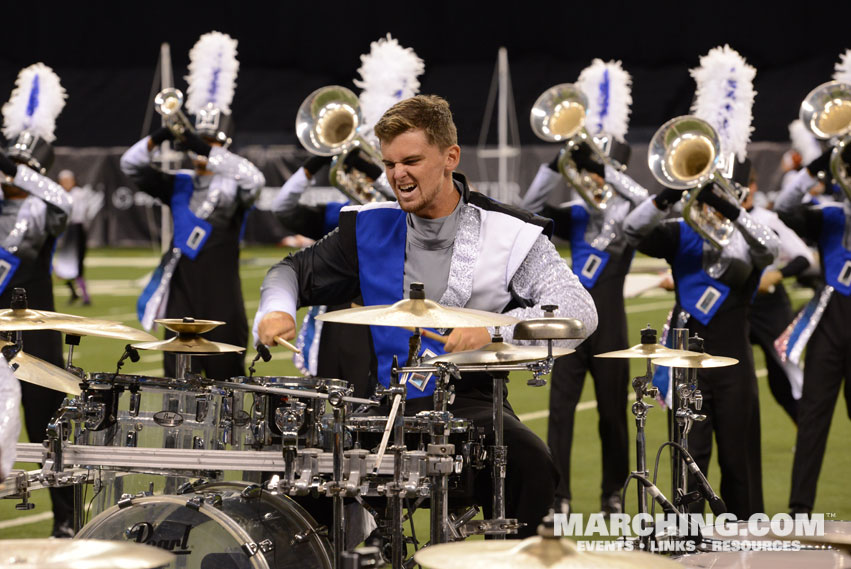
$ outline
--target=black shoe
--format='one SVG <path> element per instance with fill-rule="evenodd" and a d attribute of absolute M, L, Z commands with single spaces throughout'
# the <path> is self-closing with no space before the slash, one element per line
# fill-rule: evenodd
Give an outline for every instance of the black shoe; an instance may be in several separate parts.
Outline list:
<path fill-rule="evenodd" d="M 601 500 L 601 512 L 605 517 L 609 517 L 612 514 L 616 514 L 623 513 L 623 506 L 620 494 L 618 492 L 607 496 L 603 496 Z"/>
<path fill-rule="evenodd" d="M 556 514 L 570 514 L 571 510 L 570 500 L 566 498 L 556 498 L 553 504 L 552 511 Z"/>
<path fill-rule="evenodd" d="M 789 511 L 789 515 L 794 519 L 799 516 L 804 518 L 809 519 L 811 515 L 812 510 L 813 509 L 799 506 L 792 506 Z"/>
<path fill-rule="evenodd" d="M 51 537 L 56 538 L 73 538 L 74 534 L 73 527 L 71 523 L 67 521 L 62 522 L 54 524 L 52 532 Z"/>

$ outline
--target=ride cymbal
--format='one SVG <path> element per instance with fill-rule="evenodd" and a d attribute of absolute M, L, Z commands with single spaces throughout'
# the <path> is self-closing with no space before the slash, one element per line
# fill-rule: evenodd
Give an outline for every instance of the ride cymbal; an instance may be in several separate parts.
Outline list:
<path fill-rule="evenodd" d="M 2 541 L 2 552 L 0 552 L 0 567 L 19 567 L 26 569 L 154 569 L 168 566 L 175 559 L 175 555 L 163 549 L 143 544 L 91 539 L 16 539 Z"/>
<path fill-rule="evenodd" d="M 547 359 L 548 353 L 547 346 L 524 346 L 501 342 L 494 342 L 479 349 L 448 353 L 423 360 L 422 365 L 432 365 L 438 362 L 446 362 L 458 365 L 478 365 L 523 363 Z M 552 356 L 555 358 L 573 353 L 574 349 L 568 348 L 552 347 Z"/>
<path fill-rule="evenodd" d="M 427 299 L 405 299 L 389 305 L 366 306 L 327 312 L 317 317 L 319 321 L 366 325 L 420 328 L 451 328 L 505 326 L 517 323 L 518 319 L 512 316 L 473 309 L 450 307 L 446 307 Z"/>
<path fill-rule="evenodd" d="M 29 309 L 5 309 L 0 311 L 0 331 L 18 331 L 53 330 L 72 335 L 85 336 L 93 336 L 132 341 L 148 341 L 157 339 L 146 332 L 124 325 L 119 322 L 89 318 L 75 315 Z"/>

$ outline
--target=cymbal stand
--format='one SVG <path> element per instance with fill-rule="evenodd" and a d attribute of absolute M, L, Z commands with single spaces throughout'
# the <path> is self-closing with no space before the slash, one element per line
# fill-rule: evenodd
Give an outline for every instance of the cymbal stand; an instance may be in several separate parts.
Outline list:
<path fill-rule="evenodd" d="M 452 414 L 447 409 L 449 401 L 447 396 L 449 377 L 461 378 L 455 364 L 437 363 L 438 373 L 436 380 L 434 395 L 434 410 L 429 415 L 430 443 L 427 447 L 428 461 L 428 473 L 431 479 L 430 532 L 430 541 L 431 545 L 449 542 L 448 477 L 453 471 L 455 446 L 448 443 L 448 429 Z"/>
<path fill-rule="evenodd" d="M 658 389 L 652 385 L 653 374 L 651 358 L 647 358 L 645 375 L 633 378 L 632 385 L 635 392 L 635 401 L 631 409 L 635 417 L 636 429 L 636 457 L 637 469 L 635 473 L 649 478 L 646 462 L 646 442 L 645 429 L 647 411 L 654 406 L 645 402 L 644 397 L 655 398 L 658 394 Z M 647 501 L 647 493 L 644 485 L 639 483 L 637 487 L 638 497 L 638 514 L 648 514 Z M 641 329 L 641 344 L 656 344 L 656 330 L 649 328 Z M 649 535 L 645 538 L 649 543 Z"/>
<path fill-rule="evenodd" d="M 398 364 L 398 359 L 394 356 L 392 365 L 390 387 L 384 392 L 393 397 L 393 409 L 397 412 L 392 419 L 393 423 L 394 444 L 390 449 L 394 454 L 394 472 L 393 481 L 386 486 L 388 501 L 393 532 L 391 542 L 391 565 L 393 569 L 402 569 L 406 550 L 402 531 L 403 511 L 403 466 L 403 453 L 406 449 L 404 442 L 404 414 L 406 387 L 399 379 Z M 376 472 L 379 464 L 377 460 L 375 467 Z"/>
<path fill-rule="evenodd" d="M 673 395 L 674 399 L 674 441 L 688 452 L 688 435 L 695 421 L 704 421 L 707 416 L 695 413 L 689 406 L 693 403 L 695 410 L 700 411 L 702 407 L 702 394 L 698 388 L 697 369 L 689 369 L 673 368 L 676 382 Z M 679 507 L 700 498 L 699 494 L 690 497 L 688 490 L 688 466 L 682 454 L 674 452 L 673 487 L 674 505 Z M 688 329 L 672 329 L 676 333 L 674 346 L 678 349 L 703 352 L 703 340 L 696 336 L 688 339 Z"/>
<path fill-rule="evenodd" d="M 342 568 L 342 555 L 345 550 L 345 517 L 343 496 L 345 492 L 345 487 L 342 474 L 344 457 L 343 453 L 344 435 L 344 427 L 346 416 L 346 404 L 343 398 L 344 392 L 336 388 L 330 388 L 328 400 L 333 409 L 333 479 L 328 489 L 332 497 L 333 519 L 332 537 L 334 549 L 334 568 Z"/>

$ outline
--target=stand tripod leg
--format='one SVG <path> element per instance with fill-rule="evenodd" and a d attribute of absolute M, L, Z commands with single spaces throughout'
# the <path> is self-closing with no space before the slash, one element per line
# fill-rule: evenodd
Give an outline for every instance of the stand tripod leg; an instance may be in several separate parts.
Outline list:
<path fill-rule="evenodd" d="M 504 520 L 506 515 L 505 508 L 505 482 L 507 458 L 507 449 L 504 443 L 504 383 L 508 376 L 507 372 L 492 373 L 493 381 L 493 415 L 494 443 L 492 455 L 493 463 L 493 487 L 494 491 L 493 504 L 493 519 Z M 505 539 L 505 534 L 493 536 L 497 539 Z"/>

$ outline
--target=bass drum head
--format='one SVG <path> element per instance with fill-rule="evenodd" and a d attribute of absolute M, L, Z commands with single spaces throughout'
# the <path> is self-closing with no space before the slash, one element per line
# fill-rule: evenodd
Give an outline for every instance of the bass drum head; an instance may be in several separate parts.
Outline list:
<path fill-rule="evenodd" d="M 317 524 L 307 512 L 287 496 L 261 490 L 258 486 L 240 482 L 224 482 L 205 485 L 187 494 L 138 497 L 106 510 L 81 529 L 76 537 L 82 539 L 99 539 L 135 542 L 159 547 L 175 554 L 176 559 L 170 567 L 174 569 L 331 569 L 331 549 L 327 539 L 316 533 Z"/>

